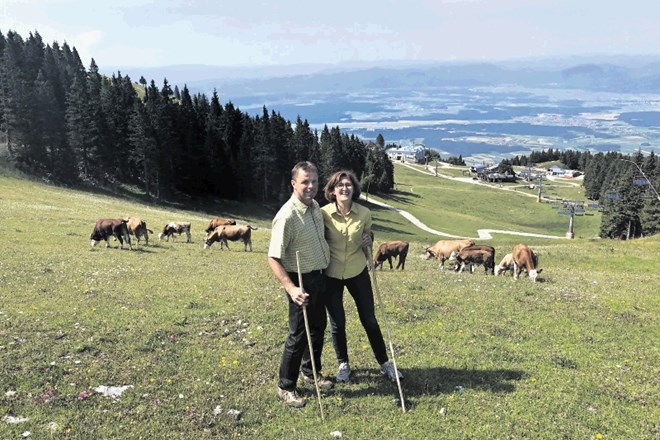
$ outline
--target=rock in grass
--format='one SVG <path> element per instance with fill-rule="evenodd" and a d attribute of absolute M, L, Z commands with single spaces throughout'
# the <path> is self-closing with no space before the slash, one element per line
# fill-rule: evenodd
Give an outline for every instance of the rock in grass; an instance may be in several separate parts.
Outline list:
<path fill-rule="evenodd" d="M 242 412 L 238 410 L 234 409 L 231 409 L 227 411 L 227 415 L 235 420 L 239 420 L 242 414 Z"/>
<path fill-rule="evenodd" d="M 25 422 L 29 419 L 28 418 L 19 416 L 15 416 L 5 415 L 2 420 L 6 423 L 9 424 L 16 424 Z"/>
<path fill-rule="evenodd" d="M 133 385 L 119 386 L 108 386 L 102 385 L 92 389 L 95 391 L 103 395 L 103 396 L 115 399 L 119 397 L 129 388 L 133 388 Z"/>

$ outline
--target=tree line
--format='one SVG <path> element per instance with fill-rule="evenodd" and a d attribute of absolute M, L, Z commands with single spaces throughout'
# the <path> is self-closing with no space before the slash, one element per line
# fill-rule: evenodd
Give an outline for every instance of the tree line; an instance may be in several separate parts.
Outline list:
<path fill-rule="evenodd" d="M 191 94 L 186 86 L 172 88 L 165 78 L 161 87 L 143 77 L 136 82 L 118 72 L 110 77 L 102 76 L 93 58 L 88 69 L 84 67 L 76 50 L 65 43 L 45 44 L 37 31 L 24 38 L 10 30 L 5 37 L 0 31 L 0 145 L 5 144 L 11 161 L 21 170 L 54 182 L 66 184 L 109 185 L 124 184 L 139 185 L 148 197 L 163 199 L 180 194 L 199 196 L 208 195 L 237 200 L 281 200 L 290 194 L 290 170 L 299 160 L 310 160 L 318 166 L 322 184 L 333 171 L 342 168 L 353 170 L 369 192 L 389 192 L 394 186 L 393 166 L 386 155 L 383 137 L 368 145 L 358 138 L 326 125 L 320 133 L 299 116 L 293 124 L 264 106 L 260 115 L 251 116 L 228 102 L 222 105 L 216 90 L 210 98 L 203 94 Z"/>
<path fill-rule="evenodd" d="M 600 231 L 600 236 L 604 238 L 633 238 L 657 234 L 660 230 L 660 197 L 656 191 L 660 188 L 660 159 L 653 151 L 645 157 L 639 149 L 634 155 L 626 155 L 616 152 L 599 153 L 593 154 L 589 151 L 557 150 L 549 149 L 544 151 L 536 151 L 527 156 L 517 156 L 509 161 L 512 165 L 527 166 L 536 163 L 552 161 L 561 161 L 566 167 L 584 172 L 583 187 L 587 198 L 593 201 L 597 201 L 602 213 Z"/>

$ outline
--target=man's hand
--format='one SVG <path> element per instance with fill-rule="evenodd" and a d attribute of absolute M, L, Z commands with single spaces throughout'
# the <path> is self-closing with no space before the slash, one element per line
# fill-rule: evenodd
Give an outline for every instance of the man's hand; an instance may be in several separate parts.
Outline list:
<path fill-rule="evenodd" d="M 288 293 L 290 297 L 294 303 L 300 306 L 306 306 L 308 302 L 309 295 L 301 289 L 299 287 L 295 287 L 290 291 Z"/>

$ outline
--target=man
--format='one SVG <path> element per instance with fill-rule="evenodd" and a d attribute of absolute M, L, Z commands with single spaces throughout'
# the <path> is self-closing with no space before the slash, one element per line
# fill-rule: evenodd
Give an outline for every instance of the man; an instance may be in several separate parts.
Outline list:
<path fill-rule="evenodd" d="M 295 391 L 299 372 L 301 372 L 303 381 L 314 383 L 314 374 L 312 370 L 311 358 L 303 362 L 303 355 L 308 345 L 302 306 L 306 307 L 319 388 L 326 390 L 332 388 L 333 383 L 321 376 L 321 356 L 324 334 L 327 322 L 325 304 L 322 297 L 323 289 L 322 270 L 329 265 L 329 248 L 324 236 L 324 224 L 319 205 L 314 199 L 318 190 L 318 172 L 316 166 L 310 162 L 299 162 L 292 170 L 292 196 L 279 210 L 272 222 L 272 232 L 268 255 L 269 266 L 285 290 L 288 297 L 288 333 L 279 370 L 278 395 L 287 405 L 298 408 L 303 407 L 306 401 Z M 299 251 L 300 268 L 303 281 L 303 290 L 299 286 L 296 251 Z"/>

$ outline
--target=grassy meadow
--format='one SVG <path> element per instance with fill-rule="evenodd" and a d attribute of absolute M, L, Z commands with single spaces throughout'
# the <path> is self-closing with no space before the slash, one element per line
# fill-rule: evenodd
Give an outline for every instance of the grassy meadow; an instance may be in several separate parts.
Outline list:
<path fill-rule="evenodd" d="M 31 438 L 86 439 L 162 439 L 261 438 L 328 439 L 337 431 L 346 439 L 660 439 L 660 237 L 625 242 L 593 239 L 598 232 L 599 216 L 576 218 L 575 240 L 530 238 L 501 234 L 482 242 L 495 246 L 497 262 L 516 242 L 527 242 L 540 257 L 540 282 L 484 275 L 482 267 L 473 274 L 438 270 L 438 263 L 420 258 L 425 246 L 440 239 L 411 225 L 400 215 L 372 204 L 377 241 L 403 238 L 412 244 L 404 272 L 384 270 L 376 275 L 391 327 L 398 366 L 404 374 L 403 391 L 411 409 L 404 414 L 397 403 L 398 387 L 381 376 L 349 295 L 346 301 L 350 356 L 355 379 L 323 395 L 324 423 L 313 386 L 298 384 L 309 403 L 300 411 L 283 406 L 276 398 L 277 372 L 287 327 L 286 297 L 265 262 L 274 208 L 219 201 L 192 209 L 180 205 L 158 206 L 130 198 L 48 186 L 0 168 L 0 438 L 19 438 L 29 432 Z M 563 236 L 569 220 L 530 197 L 481 185 L 464 184 L 426 175 L 396 165 L 397 190 L 390 197 L 378 199 L 408 211 L 436 230 L 473 237 L 481 227 Z M 148 246 L 134 245 L 134 251 L 90 246 L 89 236 L 97 217 L 141 216 L 154 232 Z M 215 215 L 232 216 L 259 228 L 253 232 L 253 252 L 244 252 L 242 244 L 230 243 L 230 250 L 202 249 L 205 224 Z M 157 241 L 158 230 L 169 220 L 192 221 L 193 243 Z M 328 331 L 323 359 L 324 373 L 333 377 L 337 367 Z M 100 386 L 129 386 L 119 398 L 107 398 L 93 389 Z"/>

